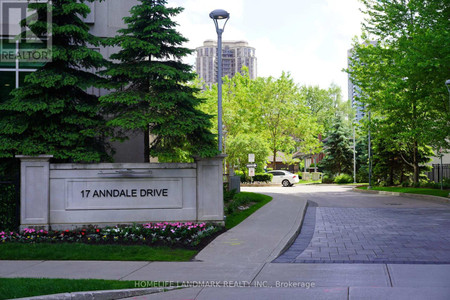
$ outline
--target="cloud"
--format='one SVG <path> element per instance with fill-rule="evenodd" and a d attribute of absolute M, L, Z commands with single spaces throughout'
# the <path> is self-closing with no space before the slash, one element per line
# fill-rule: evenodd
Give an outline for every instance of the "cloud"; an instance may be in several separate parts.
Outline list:
<path fill-rule="evenodd" d="M 358 0 L 285 0 L 274 6 L 273 0 L 230 0 L 226 1 L 212 0 L 168 0 L 168 6 L 181 6 L 185 8 L 184 12 L 177 16 L 174 20 L 180 25 L 177 29 L 190 41 L 185 45 L 190 48 L 200 47 L 206 39 L 216 40 L 217 36 L 213 23 L 209 16 L 210 11 L 220 8 L 226 10 L 232 14 L 223 35 L 223 40 L 247 40 L 251 46 L 256 48 L 256 54 L 258 61 L 258 76 L 270 76 L 279 77 L 282 71 L 289 71 L 297 83 L 304 84 L 319 85 L 323 88 L 327 88 L 333 82 L 341 86 L 346 99 L 347 75 L 340 70 L 347 67 L 347 50 L 351 48 L 352 38 L 360 33 L 360 25 L 364 16 L 358 11 L 361 6 Z M 196 56 L 192 55 L 184 61 L 190 64 L 194 64 Z"/>

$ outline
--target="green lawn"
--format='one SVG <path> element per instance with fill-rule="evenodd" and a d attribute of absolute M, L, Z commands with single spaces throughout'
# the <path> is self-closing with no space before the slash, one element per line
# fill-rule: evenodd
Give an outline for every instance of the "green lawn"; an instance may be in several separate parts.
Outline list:
<path fill-rule="evenodd" d="M 247 192 L 240 192 L 251 198 L 250 202 L 255 203 L 251 207 L 245 210 L 239 211 L 232 214 L 226 216 L 225 225 L 226 229 L 230 229 L 242 222 L 244 220 L 260 208 L 268 203 L 272 200 L 272 197 L 260 194 Z"/>
<path fill-rule="evenodd" d="M 7 299 L 38 296 L 41 295 L 57 294 L 61 293 L 87 291 L 107 290 L 120 289 L 127 289 L 138 288 L 135 281 L 119 281 L 109 280 L 87 279 L 83 280 L 60 279 L 14 278 L 0 278 L 0 299 Z M 152 287 L 152 282 L 146 283 L 146 287 Z M 159 286 L 157 282 L 155 286 Z"/>
<path fill-rule="evenodd" d="M 367 186 L 370 184 L 368 183 L 355 183 L 351 182 L 353 183 L 339 183 L 336 185 L 351 185 L 356 186 L 354 185 L 361 186 Z"/>
<path fill-rule="evenodd" d="M 395 192 L 404 193 L 420 194 L 437 196 L 444 197 L 448 197 L 450 190 L 443 190 L 424 188 L 401 187 L 400 187 L 372 187 L 372 190 L 383 191 Z M 367 190 L 366 186 L 357 188 Z"/>
<path fill-rule="evenodd" d="M 297 184 L 322 184 L 322 182 L 321 180 L 315 181 L 310 180 L 308 181 L 300 179 L 299 183 Z M 337 184 L 338 185 L 355 185 L 355 183 L 351 182 L 353 183 L 345 183 Z M 356 185 L 368 185 L 368 183 L 356 183 Z M 337 183 L 328 183 L 331 184 L 335 184 Z"/>
<path fill-rule="evenodd" d="M 2 243 L 0 246 L 0 258 L 3 260 L 97 260 L 112 261 L 116 260 L 121 261 L 188 261 L 198 253 L 198 250 L 174 249 L 166 247 L 133 246 L 113 245 L 90 245 L 78 243 L 68 244 L 69 243 L 56 244 L 40 243 L 36 244 L 8 243 Z"/>

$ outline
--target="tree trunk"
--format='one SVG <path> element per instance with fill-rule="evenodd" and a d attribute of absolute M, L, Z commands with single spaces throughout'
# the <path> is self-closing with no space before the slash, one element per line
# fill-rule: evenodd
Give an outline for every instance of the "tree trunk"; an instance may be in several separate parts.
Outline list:
<path fill-rule="evenodd" d="M 419 165 L 418 152 L 418 148 L 417 141 L 414 141 L 413 150 L 413 163 L 414 175 L 413 180 L 414 184 L 418 184 L 419 180 Z"/>
<path fill-rule="evenodd" d="M 149 146 L 150 142 L 149 131 L 148 126 L 146 130 L 144 130 L 144 162 L 150 162 L 150 153 L 149 149 L 150 145 Z"/>
<path fill-rule="evenodd" d="M 414 177 L 413 179 L 414 185 L 418 184 L 419 180 L 419 166 L 418 149 L 418 145 L 417 140 L 414 140 L 413 145 L 413 161 Z M 417 107 L 414 98 L 413 107 L 413 128 L 416 129 L 417 111 Z"/>
<path fill-rule="evenodd" d="M 278 169 L 276 167 L 276 158 L 277 150 L 278 149 L 274 148 L 273 153 L 273 168 L 274 170 Z"/>
<path fill-rule="evenodd" d="M 389 185 L 392 186 L 394 185 L 394 172 L 393 161 L 391 158 L 390 163 L 390 170 Z"/>

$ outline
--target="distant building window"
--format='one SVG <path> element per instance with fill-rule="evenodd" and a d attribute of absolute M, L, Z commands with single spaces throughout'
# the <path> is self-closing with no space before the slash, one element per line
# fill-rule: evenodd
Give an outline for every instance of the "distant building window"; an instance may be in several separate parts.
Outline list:
<path fill-rule="evenodd" d="M 5 100 L 5 98 L 10 98 L 9 94 L 13 90 L 23 85 L 26 76 L 32 72 L 36 71 L 37 68 L 45 64 L 40 62 L 35 62 L 19 61 L 19 58 L 14 61 L 4 62 L 0 61 L 0 94 L 2 95 L 2 99 Z M 13 49 L 17 51 L 19 50 L 21 44 L 17 41 L 9 42 L 3 39 L 2 43 L 3 49 Z"/>

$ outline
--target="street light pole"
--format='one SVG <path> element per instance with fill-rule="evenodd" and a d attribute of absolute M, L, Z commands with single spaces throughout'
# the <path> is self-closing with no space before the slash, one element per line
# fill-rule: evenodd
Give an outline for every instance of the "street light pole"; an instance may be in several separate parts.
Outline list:
<path fill-rule="evenodd" d="M 443 190 L 443 150 L 441 146 L 439 151 L 440 161 L 440 178 L 441 190 Z"/>
<path fill-rule="evenodd" d="M 223 149 L 222 144 L 222 134 L 223 136 L 222 127 L 222 34 L 224 30 L 226 24 L 229 18 L 229 13 L 222 9 L 218 9 L 211 12 L 209 16 L 213 19 L 218 37 L 218 49 L 217 53 L 218 59 L 218 72 L 217 76 L 218 88 L 218 149 L 221 154 Z M 226 20 L 222 28 L 219 27 L 218 20 Z"/>
<path fill-rule="evenodd" d="M 441 173 L 441 190 L 443 190 L 443 150 L 441 146 L 440 149 L 440 155 Z M 445 83 L 448 91 L 449 93 L 449 114 L 450 112 L 450 79 L 447 79 Z"/>
<path fill-rule="evenodd" d="M 353 160 L 354 164 L 353 169 L 354 177 L 354 181 L 355 185 L 357 183 L 356 178 L 356 139 L 355 128 L 355 124 L 353 124 Z"/>

